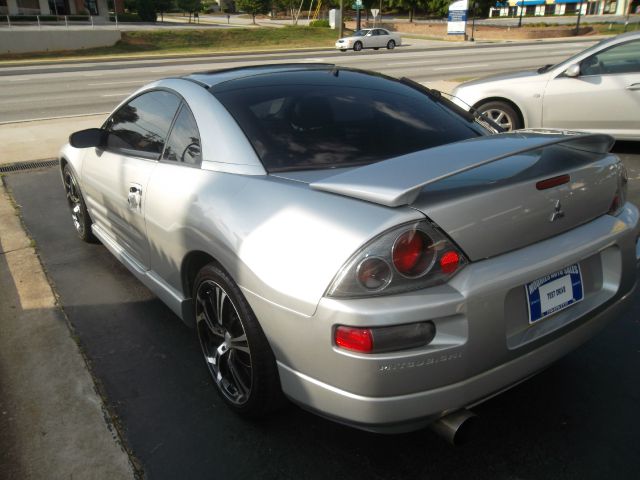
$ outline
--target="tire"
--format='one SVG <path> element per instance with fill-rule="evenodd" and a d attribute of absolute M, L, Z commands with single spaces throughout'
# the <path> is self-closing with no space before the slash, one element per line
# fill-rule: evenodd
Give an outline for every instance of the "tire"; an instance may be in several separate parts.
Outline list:
<path fill-rule="evenodd" d="M 358 41 L 354 43 L 353 50 L 356 51 L 361 51 L 363 47 L 363 46 L 362 42 Z"/>
<path fill-rule="evenodd" d="M 500 101 L 491 101 L 479 105 L 477 109 L 480 113 L 484 114 L 507 131 L 519 129 L 523 127 L 521 120 L 516 110 L 508 103 Z"/>
<path fill-rule="evenodd" d="M 387 49 L 391 50 L 395 48 L 396 44 L 394 40 L 389 40 L 387 44 Z"/>
<path fill-rule="evenodd" d="M 77 180 L 70 166 L 66 164 L 63 170 L 63 182 L 68 205 L 70 209 L 73 223 L 77 236 L 83 241 L 89 243 L 97 243 L 98 241 L 91 229 L 92 221 L 88 212 Z"/>
<path fill-rule="evenodd" d="M 211 263 L 202 268 L 197 275 L 194 284 L 193 296 L 196 327 L 200 346 L 207 366 L 218 392 L 226 404 L 235 412 L 246 417 L 259 418 L 283 405 L 283 395 L 281 389 L 274 355 L 262 330 L 254 314 L 239 288 L 227 273 L 216 264 Z"/>

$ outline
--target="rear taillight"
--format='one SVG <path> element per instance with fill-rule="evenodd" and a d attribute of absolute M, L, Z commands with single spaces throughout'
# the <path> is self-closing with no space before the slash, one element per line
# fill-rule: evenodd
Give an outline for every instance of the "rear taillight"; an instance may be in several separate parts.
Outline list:
<path fill-rule="evenodd" d="M 435 253 L 433 241 L 428 235 L 420 230 L 409 230 L 398 236 L 392 248 L 392 252 L 393 264 L 398 272 L 407 277 L 414 278 L 420 276 L 430 269 L 435 258 Z"/>
<path fill-rule="evenodd" d="M 425 346 L 435 338 L 436 328 L 433 322 L 426 321 L 418 323 L 381 327 L 358 327 L 339 325 L 334 328 L 334 341 L 336 346 L 343 349 L 363 353 L 380 353 L 403 350 Z"/>
<path fill-rule="evenodd" d="M 359 352 L 368 353 L 373 352 L 373 336 L 370 328 L 358 328 L 343 326 L 338 326 L 335 330 L 335 342 L 337 346 L 345 349 Z"/>
<path fill-rule="evenodd" d="M 327 296 L 343 298 L 395 294 L 443 283 L 467 264 L 465 257 L 450 240 L 433 225 L 424 221 L 398 227 L 379 236 L 360 249 L 343 267 L 327 291 Z"/>

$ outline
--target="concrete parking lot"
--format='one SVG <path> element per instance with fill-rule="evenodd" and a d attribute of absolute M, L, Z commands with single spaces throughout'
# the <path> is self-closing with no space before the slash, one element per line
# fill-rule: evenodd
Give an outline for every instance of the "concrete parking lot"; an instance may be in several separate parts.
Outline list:
<path fill-rule="evenodd" d="M 640 294 L 636 298 L 633 309 L 587 344 L 533 379 L 473 409 L 479 416 L 478 435 L 467 445 L 453 449 L 428 430 L 396 436 L 373 435 L 335 424 L 291 406 L 266 421 L 255 423 L 242 420 L 227 410 L 215 391 L 203 363 L 195 335 L 100 245 L 88 245 L 76 240 L 56 167 L 7 175 L 5 181 L 20 209 L 22 220 L 32 238 L 61 305 L 90 364 L 93 376 L 125 443 L 146 478 L 341 478 L 358 479 L 479 478 L 522 479 L 555 478 L 636 478 L 640 467 L 640 381 Z M 631 200 L 640 205 L 640 145 L 629 143 L 616 146 L 631 172 Z"/>

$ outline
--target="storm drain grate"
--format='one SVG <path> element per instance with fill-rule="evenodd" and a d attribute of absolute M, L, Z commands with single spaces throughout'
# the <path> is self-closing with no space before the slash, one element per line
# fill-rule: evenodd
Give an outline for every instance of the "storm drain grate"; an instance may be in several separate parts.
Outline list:
<path fill-rule="evenodd" d="M 56 166 L 59 164 L 59 160 L 53 159 L 54 160 L 37 161 L 19 162 L 11 164 L 5 165 L 0 165 L 0 173 L 24 172 L 25 171 L 42 168 L 46 168 Z"/>

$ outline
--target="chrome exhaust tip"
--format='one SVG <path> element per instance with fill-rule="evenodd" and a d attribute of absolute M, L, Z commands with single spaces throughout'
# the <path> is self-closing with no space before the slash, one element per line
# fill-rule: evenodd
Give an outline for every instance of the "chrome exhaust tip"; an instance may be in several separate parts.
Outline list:
<path fill-rule="evenodd" d="M 439 419 L 430 425 L 431 429 L 445 439 L 449 443 L 454 446 L 458 446 L 466 443 L 472 438 L 473 426 L 477 417 L 473 412 L 465 409 L 461 409 L 444 416 Z"/>

